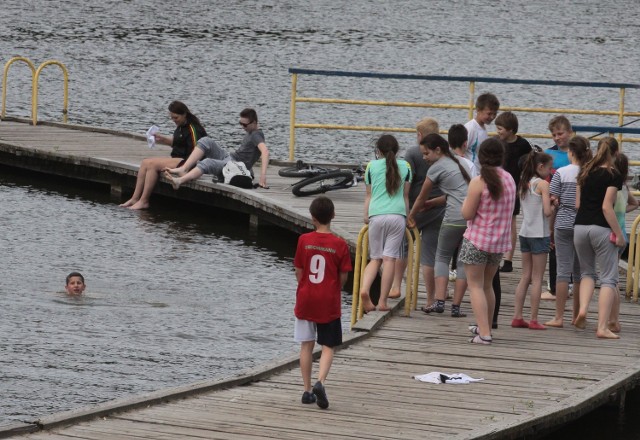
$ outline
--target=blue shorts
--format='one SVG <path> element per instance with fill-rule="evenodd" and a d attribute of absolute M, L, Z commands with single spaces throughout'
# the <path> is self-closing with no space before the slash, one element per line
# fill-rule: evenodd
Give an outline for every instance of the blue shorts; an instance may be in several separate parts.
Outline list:
<path fill-rule="evenodd" d="M 550 237 L 527 237 L 519 236 L 520 248 L 521 252 L 524 253 L 540 254 L 549 253 L 550 249 Z"/>

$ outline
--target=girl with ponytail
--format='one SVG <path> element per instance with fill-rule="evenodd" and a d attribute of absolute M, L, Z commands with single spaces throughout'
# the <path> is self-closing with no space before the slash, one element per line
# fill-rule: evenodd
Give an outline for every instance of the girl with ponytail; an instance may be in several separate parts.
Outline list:
<path fill-rule="evenodd" d="M 522 275 L 516 289 L 514 307 L 514 317 L 510 326 L 517 328 L 528 328 L 534 330 L 542 330 L 546 329 L 543 324 L 538 323 L 538 313 L 542 288 L 542 283 L 550 247 L 550 239 L 549 218 L 553 212 L 549 191 L 549 184 L 546 180 L 550 174 L 554 159 L 549 154 L 533 151 L 526 158 L 518 188 L 518 194 L 523 213 L 523 217 L 519 237 L 522 256 Z M 523 319 L 523 312 L 524 304 L 529 285 L 531 285 L 530 307 L 531 317 L 529 323 Z"/>
<path fill-rule="evenodd" d="M 553 174 L 550 185 L 550 196 L 557 209 L 552 233 L 555 245 L 557 267 L 555 317 L 544 325 L 558 328 L 563 327 L 564 312 L 569 289 L 569 283 L 573 281 L 573 291 L 579 293 L 580 281 L 580 264 L 574 248 L 574 224 L 577 211 L 576 206 L 576 194 L 577 178 L 581 166 L 591 160 L 592 156 L 589 140 L 581 136 L 574 136 L 568 143 L 568 157 L 571 164 L 560 168 Z M 573 301 L 573 316 L 571 322 L 573 325 L 579 309 L 579 295 L 575 293 Z"/>
<path fill-rule="evenodd" d="M 618 295 L 618 247 L 624 247 L 626 243 L 614 210 L 617 192 L 621 190 L 624 182 L 621 175 L 614 166 L 614 161 L 618 151 L 618 143 L 612 136 L 600 140 L 595 157 L 583 166 L 577 178 L 576 204 L 578 209 L 575 220 L 574 239 L 574 246 L 579 259 L 581 278 L 579 293 L 580 297 L 580 308 L 574 324 L 578 329 L 586 328 L 586 318 L 589 304 L 595 288 L 596 270 L 596 261 L 600 269 L 599 278 L 601 287 L 599 293 L 598 323 L 596 333 L 597 338 L 614 339 L 620 338 L 609 327 L 609 319 Z"/>
<path fill-rule="evenodd" d="M 376 309 L 370 298 L 369 292 L 372 284 L 377 275 L 381 265 L 383 266 L 381 282 L 380 298 L 377 306 L 379 310 L 384 311 L 389 310 L 387 299 L 392 286 L 396 261 L 399 257 L 406 226 L 406 219 L 408 212 L 408 197 L 412 175 L 411 170 L 407 162 L 396 158 L 399 148 L 396 138 L 391 135 L 382 135 L 376 143 L 376 159 L 368 164 L 365 173 L 366 194 L 364 208 L 364 223 L 369 225 L 369 238 L 370 260 L 365 269 L 360 292 L 363 307 L 365 311 L 371 311 Z"/>
<path fill-rule="evenodd" d="M 441 135 L 433 133 L 426 136 L 420 143 L 420 148 L 424 158 L 430 165 L 426 178 L 419 195 L 414 204 L 407 221 L 408 227 L 414 227 L 416 214 L 425 209 L 424 203 L 428 200 L 431 190 L 435 185 L 447 196 L 445 213 L 439 233 L 434 270 L 435 274 L 435 292 L 436 302 L 422 309 L 426 313 L 443 313 L 445 308 L 445 300 L 448 286 L 449 266 L 456 249 L 462 240 L 463 235 L 467 227 L 466 222 L 461 213 L 462 204 L 466 195 L 470 178 L 470 170 L 466 168 L 452 152 L 447 141 Z M 451 317 L 466 317 L 459 309 L 467 286 L 463 265 L 459 263 L 451 312 Z"/>
<path fill-rule="evenodd" d="M 516 185 L 510 174 L 501 168 L 505 154 L 503 144 L 498 138 L 488 138 L 479 146 L 478 159 L 481 167 L 479 176 L 471 180 L 466 198 L 462 207 L 462 215 L 468 222 L 460 250 L 459 260 L 463 263 L 471 298 L 471 303 L 477 324 L 469 327 L 470 332 L 475 335 L 469 342 L 480 344 L 491 344 L 491 328 L 495 302 L 495 296 L 492 285 L 493 278 L 498 269 L 503 253 L 511 248 L 511 219 L 515 203 Z"/>

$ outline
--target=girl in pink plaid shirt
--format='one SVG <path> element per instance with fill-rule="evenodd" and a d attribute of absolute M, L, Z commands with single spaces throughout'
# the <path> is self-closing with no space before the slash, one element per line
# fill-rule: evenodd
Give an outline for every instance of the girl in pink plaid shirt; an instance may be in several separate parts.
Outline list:
<path fill-rule="evenodd" d="M 491 326 L 495 302 L 495 296 L 492 286 L 492 280 L 499 266 L 503 253 L 511 249 L 511 218 L 515 204 L 516 188 L 515 183 L 510 174 L 501 168 L 504 155 L 504 145 L 498 138 L 489 138 L 479 146 L 478 159 L 481 166 L 480 175 L 471 180 L 466 198 L 462 207 L 462 215 L 467 221 L 467 227 L 460 250 L 460 261 L 464 263 L 473 312 L 476 318 L 477 325 L 468 327 L 474 336 L 469 342 L 481 344 L 491 344 Z"/>

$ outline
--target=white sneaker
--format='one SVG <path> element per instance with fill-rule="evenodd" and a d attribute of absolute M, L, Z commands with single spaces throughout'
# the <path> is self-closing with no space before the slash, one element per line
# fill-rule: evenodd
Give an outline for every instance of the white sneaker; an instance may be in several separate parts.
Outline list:
<path fill-rule="evenodd" d="M 455 270 L 451 270 L 449 273 L 449 281 L 455 281 L 457 278 L 457 271 Z"/>

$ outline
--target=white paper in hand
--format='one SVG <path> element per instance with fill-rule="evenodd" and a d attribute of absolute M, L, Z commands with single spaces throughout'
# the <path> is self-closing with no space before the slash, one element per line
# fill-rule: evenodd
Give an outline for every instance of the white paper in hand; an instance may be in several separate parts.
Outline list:
<path fill-rule="evenodd" d="M 155 137 L 154 135 L 160 131 L 159 127 L 155 125 L 153 125 L 147 130 L 146 135 L 149 149 L 154 149 L 156 141 L 155 142 Z"/>

